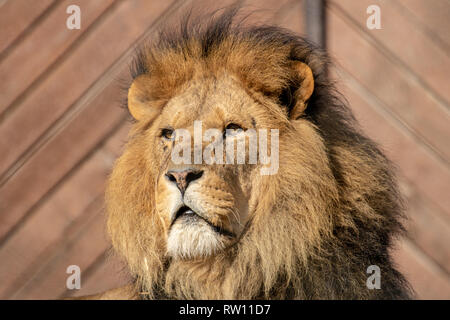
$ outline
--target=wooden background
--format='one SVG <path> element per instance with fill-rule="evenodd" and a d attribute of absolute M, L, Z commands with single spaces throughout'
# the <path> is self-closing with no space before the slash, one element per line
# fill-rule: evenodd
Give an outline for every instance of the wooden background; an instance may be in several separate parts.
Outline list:
<path fill-rule="evenodd" d="M 121 97 L 119 79 L 127 77 L 128 65 L 134 47 L 162 21 L 176 18 L 178 13 L 191 5 L 190 1 L 166 0 L 70 0 L 0 0 L 0 299 L 46 299 L 93 293 L 125 283 L 128 279 L 122 265 L 108 254 L 109 246 L 104 227 L 103 195 L 106 178 L 125 141 L 129 124 L 125 110 L 119 108 Z M 446 0 L 329 0 L 327 7 L 327 47 L 337 66 L 332 72 L 366 132 L 383 147 L 387 154 L 398 166 L 402 191 L 407 199 L 409 220 L 409 236 L 399 241 L 394 251 L 395 259 L 421 299 L 450 299 L 450 183 L 449 162 L 450 154 L 449 89 L 450 61 L 450 2 Z M 249 9 L 260 9 L 253 19 L 277 24 L 301 33 L 305 32 L 302 0 L 246 0 Z M 366 26 L 366 7 L 377 3 L 381 8 L 382 30 L 369 30 Z M 82 273 L 81 290 L 66 290 L 66 268 L 73 264 L 80 266 Z M 81 6 L 81 30 L 67 30 L 66 25 L 66 9 L 71 3 Z M 201 7 L 208 3 L 213 9 L 215 2 L 203 0 Z"/>

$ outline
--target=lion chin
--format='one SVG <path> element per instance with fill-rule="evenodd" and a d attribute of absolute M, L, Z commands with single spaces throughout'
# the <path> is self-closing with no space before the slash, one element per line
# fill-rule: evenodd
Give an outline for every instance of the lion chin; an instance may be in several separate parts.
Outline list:
<path fill-rule="evenodd" d="M 224 236 L 214 229 L 214 227 L 190 210 L 190 212 L 184 214 L 175 221 L 170 230 L 167 240 L 167 252 L 172 258 L 179 259 L 192 259 L 206 257 L 213 255 L 224 249 L 225 245 Z"/>
<path fill-rule="evenodd" d="M 137 57 L 132 70 L 133 81 L 128 91 L 128 109 L 135 120 L 125 150 L 116 163 L 108 184 L 106 199 L 108 218 L 107 226 L 114 250 L 127 264 L 134 280 L 132 287 L 138 298 L 213 299 L 401 299 L 411 297 L 408 284 L 394 266 L 389 251 L 393 238 L 402 232 L 402 203 L 391 164 L 373 142 L 361 132 L 350 110 L 335 91 L 327 75 L 328 58 L 324 53 L 300 37 L 277 27 L 248 27 L 232 23 L 237 9 L 232 7 L 216 18 L 198 19 L 198 25 L 186 18 L 180 32 L 161 32 L 160 40 L 143 48 Z M 371 290 L 367 284 L 367 268 L 374 265 L 381 269 L 381 289 Z M 241 162 L 228 162 L 228 155 L 239 149 L 241 141 L 245 152 Z M 266 175 L 262 169 L 269 167 L 277 169 Z M 202 133 L 199 145 L 195 144 L 200 129 Z M 251 152 L 255 143 L 258 147 L 256 154 Z"/>

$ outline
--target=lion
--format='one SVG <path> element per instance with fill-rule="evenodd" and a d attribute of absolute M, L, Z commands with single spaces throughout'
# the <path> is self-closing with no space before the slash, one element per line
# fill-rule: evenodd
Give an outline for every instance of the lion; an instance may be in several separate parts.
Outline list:
<path fill-rule="evenodd" d="M 412 297 L 409 285 L 393 264 L 389 250 L 395 237 L 402 234 L 403 205 L 391 164 L 374 142 L 363 134 L 345 101 L 335 89 L 326 72 L 330 62 L 325 52 L 303 38 L 280 27 L 236 24 L 236 9 L 228 9 L 209 19 L 184 19 L 180 28 L 161 31 L 157 40 L 139 50 L 132 68 L 132 81 L 127 94 L 127 105 L 134 121 L 124 152 L 115 164 L 106 190 L 107 226 L 114 251 L 124 259 L 134 280 L 130 285 L 99 295 L 94 298 L 167 299 L 406 299 Z M 188 160 L 205 151 L 207 143 L 201 142 L 198 150 L 188 139 L 177 139 L 178 130 L 193 135 L 195 121 L 200 121 L 203 130 L 214 128 L 222 134 L 215 137 L 216 147 L 232 137 L 250 143 L 246 130 L 278 129 L 278 170 L 272 174 L 260 174 L 265 163 L 175 163 L 172 151 L 178 146 L 188 147 Z M 380 287 L 375 288 L 368 286 L 369 266 L 377 266 L 380 271 Z"/>

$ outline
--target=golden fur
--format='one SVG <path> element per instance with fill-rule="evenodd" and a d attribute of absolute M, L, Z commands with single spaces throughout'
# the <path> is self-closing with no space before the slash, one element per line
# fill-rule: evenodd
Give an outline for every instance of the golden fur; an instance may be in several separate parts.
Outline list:
<path fill-rule="evenodd" d="M 393 268 L 388 251 L 393 236 L 402 230 L 400 223 L 401 208 L 396 186 L 389 163 L 375 145 L 360 132 L 349 110 L 339 99 L 326 75 L 327 59 L 324 53 L 300 37 L 275 27 L 247 27 L 232 24 L 236 9 L 230 9 L 207 23 L 183 22 L 179 32 L 161 32 L 159 41 L 145 47 L 139 52 L 133 72 L 134 81 L 128 96 L 129 109 L 136 120 L 125 151 L 116 164 L 111 176 L 107 192 L 108 228 L 114 249 L 125 259 L 135 280 L 135 290 L 145 292 L 140 298 L 239 299 L 268 299 L 337 299 L 406 298 L 409 293 L 403 277 Z M 205 173 L 186 193 L 187 199 L 196 205 L 211 225 L 234 233 L 235 237 L 217 237 L 218 245 L 207 241 L 195 231 L 210 228 L 205 224 L 177 224 L 179 235 L 189 249 L 176 239 L 173 251 L 168 252 L 168 238 L 173 226 L 170 221 L 174 190 L 163 176 L 172 165 L 168 155 L 173 145 L 161 139 L 161 128 L 168 126 L 192 130 L 193 120 L 202 120 L 205 126 L 223 128 L 229 122 L 237 122 L 247 128 L 278 128 L 280 133 L 278 174 L 264 176 L 259 174 L 259 165 L 195 165 Z M 371 290 L 366 287 L 366 268 L 377 264 L 381 269 L 381 290 Z M 194 246 L 205 241 L 205 250 Z"/>

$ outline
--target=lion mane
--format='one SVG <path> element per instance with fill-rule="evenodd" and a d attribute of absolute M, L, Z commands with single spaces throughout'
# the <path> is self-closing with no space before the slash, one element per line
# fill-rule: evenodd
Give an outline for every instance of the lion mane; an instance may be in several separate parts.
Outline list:
<path fill-rule="evenodd" d="M 327 74 L 329 59 L 323 51 L 303 38 L 281 28 L 272 26 L 248 26 L 236 21 L 236 9 L 227 9 L 221 14 L 200 22 L 191 18 L 184 19 L 179 29 L 167 28 L 159 33 L 159 39 L 139 50 L 132 68 L 133 80 L 142 75 L 149 75 L 146 87 L 153 103 L 163 106 L 199 70 L 205 73 L 216 75 L 226 72 L 234 75 L 254 100 L 271 108 L 272 115 L 286 119 L 296 102 L 295 92 L 304 79 L 289 68 L 291 61 L 299 61 L 309 66 L 314 78 L 314 90 L 308 100 L 306 109 L 294 119 L 303 128 L 301 132 L 293 130 L 289 121 L 280 122 L 288 128 L 285 135 L 280 134 L 280 170 L 275 176 L 260 179 L 258 187 L 251 190 L 256 198 L 243 232 L 232 246 L 212 256 L 189 260 L 173 259 L 166 254 L 166 227 L 155 211 L 156 174 L 158 165 L 149 161 L 145 143 L 145 131 L 152 125 L 152 121 L 134 122 L 124 153 L 117 161 L 110 178 L 106 194 L 108 218 L 107 225 L 113 248 L 126 262 L 134 279 L 133 287 L 139 298 L 158 299 L 402 299 L 410 297 L 410 289 L 402 275 L 395 268 L 388 251 L 395 237 L 402 233 L 403 208 L 391 164 L 376 145 L 362 133 L 345 101 L 334 88 Z M 367 267 L 377 265 L 381 272 L 381 289 L 367 288 Z"/>

